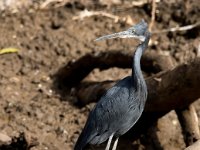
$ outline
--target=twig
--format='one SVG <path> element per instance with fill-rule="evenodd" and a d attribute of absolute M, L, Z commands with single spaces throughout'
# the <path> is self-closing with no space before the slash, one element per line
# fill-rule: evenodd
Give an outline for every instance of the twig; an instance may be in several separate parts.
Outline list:
<path fill-rule="evenodd" d="M 180 27 L 175 27 L 167 29 L 166 29 L 159 31 L 152 31 L 153 34 L 157 34 L 161 33 L 170 32 L 183 31 L 190 30 L 200 25 L 200 21 L 194 24 L 184 26 Z"/>
<path fill-rule="evenodd" d="M 85 10 L 80 12 L 78 16 L 76 16 L 72 17 L 72 20 L 82 20 L 87 17 L 97 16 L 101 16 L 109 18 L 114 20 L 115 23 L 119 22 L 119 20 L 121 20 L 125 22 L 125 23 L 129 25 L 133 25 L 133 21 L 129 15 L 125 17 L 122 17 L 111 14 L 106 12 L 100 11 L 88 11 L 86 8 Z"/>
<path fill-rule="evenodd" d="M 78 19 L 82 20 L 87 17 L 98 16 L 98 15 L 110 18 L 115 20 L 116 23 L 120 18 L 119 16 L 113 15 L 112 14 L 101 11 L 88 11 L 86 8 L 85 10 L 80 12 L 78 16 L 75 16 L 71 19 L 76 20 L 80 20 Z"/>
<path fill-rule="evenodd" d="M 139 7 L 144 5 L 148 3 L 148 0 L 141 0 L 139 1 L 132 1 L 131 6 L 131 7 L 135 6 Z"/>
<path fill-rule="evenodd" d="M 149 27 L 149 31 L 151 32 L 152 31 L 152 27 L 153 27 L 155 20 L 156 8 L 157 4 L 156 6 L 156 0 L 152 0 L 152 6 L 151 17 L 151 21 Z"/>
<path fill-rule="evenodd" d="M 40 6 L 40 9 L 44 9 L 49 5 L 53 3 L 60 3 L 60 5 L 58 7 L 63 5 L 68 2 L 70 1 L 68 0 L 48 0 L 44 1 Z"/>

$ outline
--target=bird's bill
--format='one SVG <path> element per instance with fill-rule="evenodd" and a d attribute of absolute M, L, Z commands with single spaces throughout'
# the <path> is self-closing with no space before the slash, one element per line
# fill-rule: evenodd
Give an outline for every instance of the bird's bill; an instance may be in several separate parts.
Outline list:
<path fill-rule="evenodd" d="M 96 39 L 95 41 L 105 40 L 106 39 L 121 38 L 133 38 L 138 39 L 143 42 L 145 41 L 145 37 L 143 36 L 139 36 L 135 34 L 130 31 L 122 31 L 124 32 L 120 32 L 108 35 L 102 36 Z"/>

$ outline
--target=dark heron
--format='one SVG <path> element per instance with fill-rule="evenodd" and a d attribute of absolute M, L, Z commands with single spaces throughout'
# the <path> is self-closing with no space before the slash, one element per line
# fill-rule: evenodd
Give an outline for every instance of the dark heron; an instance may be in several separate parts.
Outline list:
<path fill-rule="evenodd" d="M 100 144 L 108 140 L 108 142 L 105 150 L 109 150 L 113 136 L 115 139 L 112 150 L 116 150 L 117 145 L 119 137 L 127 132 L 137 121 L 140 117 L 144 109 L 145 104 L 147 97 L 147 89 L 146 84 L 141 71 L 140 62 L 141 57 L 146 48 L 147 48 L 150 37 L 150 33 L 148 30 L 148 24 L 143 20 L 137 24 L 125 31 L 104 36 L 101 37 L 95 40 L 97 41 L 106 39 L 119 38 L 135 38 L 141 41 L 133 55 L 132 76 L 128 76 L 118 82 L 118 83 L 108 90 L 104 94 L 94 108 L 90 113 L 88 119 L 82 132 L 78 139 L 74 149 L 77 150 L 81 150 L 88 144 Z"/>

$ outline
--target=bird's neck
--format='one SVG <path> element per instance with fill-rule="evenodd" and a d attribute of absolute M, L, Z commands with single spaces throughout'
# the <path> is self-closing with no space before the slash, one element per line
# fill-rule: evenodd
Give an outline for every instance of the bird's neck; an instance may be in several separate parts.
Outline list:
<path fill-rule="evenodd" d="M 148 45 L 148 44 L 150 37 L 150 33 L 148 33 L 147 32 L 145 41 L 138 46 L 134 53 L 133 58 L 132 74 L 132 76 L 134 87 L 136 87 L 135 91 L 136 90 L 139 90 L 137 89 L 141 86 L 139 85 L 142 85 L 146 86 L 143 75 L 142 74 L 141 67 L 140 63 L 141 57 Z"/>

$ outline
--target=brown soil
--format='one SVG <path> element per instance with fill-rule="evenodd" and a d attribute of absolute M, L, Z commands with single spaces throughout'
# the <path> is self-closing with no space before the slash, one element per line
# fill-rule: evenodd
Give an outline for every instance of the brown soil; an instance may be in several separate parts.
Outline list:
<path fill-rule="evenodd" d="M 38 143 L 30 149 L 33 150 L 71 150 L 86 120 L 88 113 L 94 104 L 90 104 L 80 108 L 77 104 L 77 98 L 73 94 L 73 90 L 68 90 L 58 89 L 57 85 L 53 84 L 53 77 L 59 69 L 69 61 L 77 58 L 91 51 L 120 50 L 132 51 L 133 47 L 130 40 L 113 40 L 96 43 L 92 41 L 101 35 L 123 30 L 129 27 L 124 21 L 116 22 L 112 19 L 100 16 L 89 17 L 82 20 L 72 20 L 72 17 L 76 15 L 81 11 L 86 8 L 90 10 L 102 10 L 123 17 L 129 15 L 132 17 L 134 23 L 137 23 L 142 17 L 150 23 L 151 5 L 147 4 L 141 7 L 130 7 L 131 2 L 126 1 L 119 5 L 102 5 L 98 3 L 85 2 L 84 0 L 80 2 L 68 3 L 61 7 L 54 7 L 44 10 L 21 10 L 21 12 L 10 14 L 6 12 L 0 15 L 0 49 L 8 47 L 15 47 L 19 49 L 19 53 L 12 53 L 0 55 L 0 131 L 12 137 L 18 136 L 23 132 L 28 143 L 34 142 Z M 124 149 L 129 150 L 133 149 L 144 150 L 160 149 L 169 150 L 179 150 L 185 147 L 179 123 L 174 112 L 172 112 L 160 119 L 156 125 L 149 129 L 147 133 L 139 137 L 133 141 L 125 137 L 121 138 L 118 149 Z M 200 27 L 191 30 L 180 32 L 153 34 L 150 49 L 166 55 L 171 55 L 180 63 L 191 60 L 197 56 L 199 43 Z M 156 20 L 153 30 L 167 29 L 176 26 L 177 24 L 181 26 L 197 22 L 200 18 L 200 6 L 196 0 L 189 0 L 184 3 L 180 0 L 172 2 L 162 2 L 158 3 L 158 8 L 159 12 L 156 16 Z M 130 74 L 130 69 L 125 70 L 114 68 L 102 72 L 98 70 L 93 71 L 86 80 L 103 80 L 118 79 Z M 196 101 L 196 107 L 200 118 L 200 104 Z M 103 149 L 104 145 L 94 149 Z"/>

